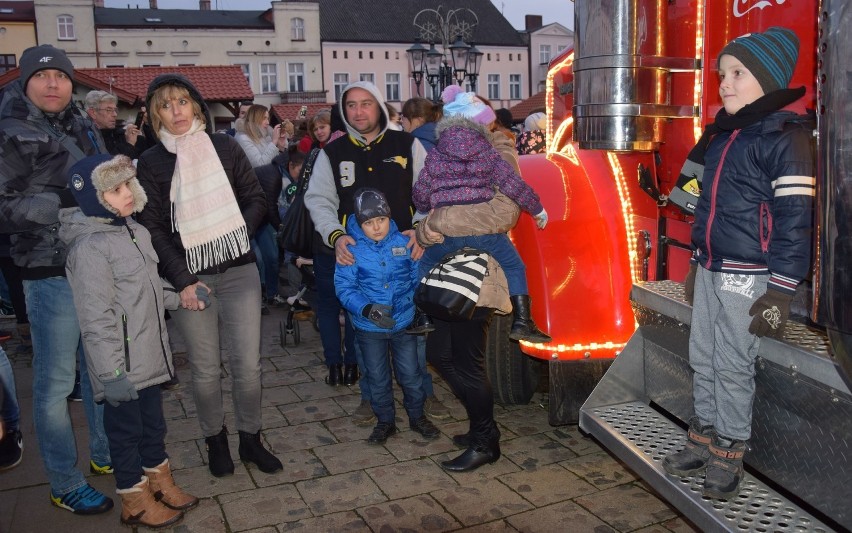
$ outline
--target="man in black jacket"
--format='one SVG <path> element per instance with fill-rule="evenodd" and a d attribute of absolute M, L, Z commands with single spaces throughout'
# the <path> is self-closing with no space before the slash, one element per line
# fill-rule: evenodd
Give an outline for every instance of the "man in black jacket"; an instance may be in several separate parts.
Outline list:
<path fill-rule="evenodd" d="M 100 90 L 93 90 L 88 93 L 85 99 L 85 111 L 98 128 L 104 140 L 108 153 L 115 155 L 125 155 L 133 159 L 137 159 L 139 155 L 148 145 L 140 130 L 135 124 L 127 123 L 123 129 L 117 127 L 118 101 L 116 96 Z"/>

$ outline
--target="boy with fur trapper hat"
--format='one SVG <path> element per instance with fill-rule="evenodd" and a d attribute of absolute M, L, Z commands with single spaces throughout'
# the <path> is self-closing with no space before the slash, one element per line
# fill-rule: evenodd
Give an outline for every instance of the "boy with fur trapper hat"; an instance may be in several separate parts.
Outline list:
<path fill-rule="evenodd" d="M 436 126 L 437 145 L 427 156 L 424 167 L 413 187 L 413 201 L 420 214 L 446 206 L 480 205 L 493 201 L 498 190 L 525 211 L 533 215 L 539 228 L 543 229 L 547 223 L 547 214 L 536 193 L 501 156 L 490 142 L 487 127 L 496 117 L 494 111 L 473 93 L 466 93 L 458 86 L 452 85 L 442 93 L 444 118 Z M 549 342 L 551 337 L 539 329 L 532 320 L 530 299 L 525 274 L 525 266 L 517 251 L 505 233 L 480 234 L 478 224 L 472 224 L 470 234 L 465 236 L 445 236 L 444 242 L 431 246 L 427 253 L 431 257 L 440 257 L 465 246 L 471 246 L 488 252 L 502 267 L 506 276 L 514 317 L 509 336 L 512 340 L 523 340 L 536 343 Z M 426 274 L 432 265 L 423 260 L 420 267 L 421 276 Z M 414 331 L 429 331 L 421 319 Z"/>
<path fill-rule="evenodd" d="M 151 244 L 149 232 L 130 217 L 146 205 L 147 196 L 136 178 L 136 171 L 129 157 L 104 154 L 87 157 L 74 164 L 69 171 L 69 187 L 79 206 L 60 210 L 60 238 L 67 243 L 69 251 L 65 269 L 72 290 L 95 400 L 104 403 L 104 426 L 109 442 L 117 490 L 122 499 L 121 522 L 126 525 L 162 527 L 179 522 L 186 510 L 197 505 L 198 499 L 175 486 L 164 444 L 166 426 L 163 414 L 160 384 L 175 376 L 163 308 L 176 309 L 180 301 L 175 290 L 164 290 L 157 268 L 158 258 Z"/>
<path fill-rule="evenodd" d="M 730 41 L 718 55 L 719 91 L 723 107 L 690 152 L 678 184 L 694 183 L 669 199 L 696 215 L 691 234 L 693 260 L 685 282 L 685 298 L 693 305 L 689 343 L 689 360 L 693 373 L 694 416 L 689 420 L 687 447 L 664 458 L 663 467 L 669 474 L 685 477 L 704 473 L 703 496 L 727 500 L 738 495 L 744 477 L 743 460 L 751 434 L 752 408 L 755 391 L 755 362 L 763 336 L 782 337 L 796 287 L 810 270 L 815 187 L 813 143 L 813 116 L 807 116 L 802 100 L 806 88 L 789 88 L 798 57 L 799 39 L 791 29 L 771 26 L 764 32 L 747 34 Z"/>

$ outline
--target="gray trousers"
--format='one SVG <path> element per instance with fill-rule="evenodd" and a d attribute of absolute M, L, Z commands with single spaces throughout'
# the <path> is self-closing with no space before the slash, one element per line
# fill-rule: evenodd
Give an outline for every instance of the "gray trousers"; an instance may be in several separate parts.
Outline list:
<path fill-rule="evenodd" d="M 752 408 L 755 390 L 754 365 L 761 339 L 747 331 L 752 319 L 748 312 L 754 301 L 766 292 L 768 275 L 745 275 L 710 272 L 699 265 L 696 276 L 691 329 L 689 344 L 689 361 L 693 372 L 693 396 L 695 413 L 702 425 L 713 426 L 720 435 L 737 440 L 748 440 L 751 434 Z"/>
<path fill-rule="evenodd" d="M 210 287 L 210 306 L 202 311 L 180 309 L 170 312 L 187 345 L 192 378 L 193 393 L 203 437 L 214 436 L 221 431 L 224 421 L 220 367 L 222 360 L 220 346 L 224 349 L 229 361 L 230 371 L 233 382 L 232 392 L 237 430 L 254 434 L 261 429 L 261 367 L 260 362 L 261 294 L 259 275 L 254 263 L 232 268 L 221 274 L 199 276 L 200 280 Z"/>

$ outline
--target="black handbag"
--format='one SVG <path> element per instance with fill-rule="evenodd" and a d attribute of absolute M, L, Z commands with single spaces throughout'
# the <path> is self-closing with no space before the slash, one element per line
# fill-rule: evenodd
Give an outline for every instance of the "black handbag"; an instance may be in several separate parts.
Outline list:
<path fill-rule="evenodd" d="M 308 187 L 313 165 L 319 153 L 319 149 L 313 149 L 306 159 L 298 184 L 298 188 L 281 224 L 280 243 L 284 250 L 306 258 L 312 257 L 316 231 L 311 215 L 304 202 L 305 193 Z"/>
<path fill-rule="evenodd" d="M 414 302 L 421 311 L 440 320 L 451 321 L 469 320 L 473 315 L 487 271 L 489 254 L 482 250 L 466 247 L 445 255 L 421 280 L 415 292 Z"/>

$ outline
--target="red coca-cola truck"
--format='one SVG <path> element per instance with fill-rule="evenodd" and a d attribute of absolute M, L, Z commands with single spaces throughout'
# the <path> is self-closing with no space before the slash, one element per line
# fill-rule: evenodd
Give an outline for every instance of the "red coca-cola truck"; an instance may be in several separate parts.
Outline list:
<path fill-rule="evenodd" d="M 536 322 L 553 336 L 552 343 L 515 345 L 505 341 L 508 319 L 495 320 L 487 363 L 497 399 L 505 403 L 528 401 L 537 383 L 542 360 L 548 363 L 550 421 L 553 425 L 575 423 L 607 446 L 703 529 L 774 531 L 852 529 L 852 400 L 849 377 L 852 373 L 852 154 L 852 45 L 852 6 L 844 0 L 713 0 L 579 0 L 575 1 L 575 48 L 552 60 L 547 82 L 547 153 L 521 157 L 522 176 L 538 191 L 551 219 L 545 231 L 538 231 L 531 217 L 524 216 L 510 235 L 524 258 Z M 689 266 L 691 218 L 667 201 L 687 155 L 722 105 L 718 94 L 717 55 L 724 45 L 736 36 L 781 25 L 794 30 L 802 43 L 791 87 L 805 86 L 805 105 L 815 112 L 818 180 L 813 274 L 801 288 L 784 340 L 765 339 L 757 363 L 752 449 L 746 459 L 750 473 L 743 493 L 729 503 L 700 498 L 700 479 L 675 479 L 662 472 L 662 456 L 683 446 L 685 422 L 692 412 L 687 342 L 692 309 L 683 299 L 682 282 Z"/>

